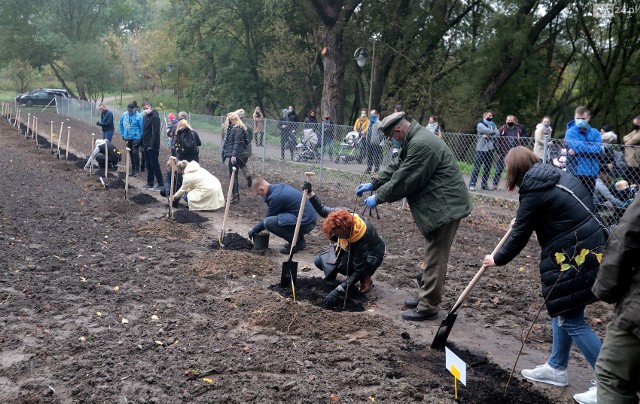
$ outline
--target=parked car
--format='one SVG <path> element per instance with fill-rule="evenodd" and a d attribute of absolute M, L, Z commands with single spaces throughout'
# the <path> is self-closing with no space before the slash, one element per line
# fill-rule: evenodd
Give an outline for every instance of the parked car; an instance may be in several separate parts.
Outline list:
<path fill-rule="evenodd" d="M 27 106 L 38 105 L 47 105 L 57 96 L 66 97 L 70 97 L 68 91 L 64 89 L 38 88 L 40 89 L 32 89 L 29 93 L 25 94 L 18 94 L 16 97 L 16 102 L 19 104 L 23 104 Z"/>

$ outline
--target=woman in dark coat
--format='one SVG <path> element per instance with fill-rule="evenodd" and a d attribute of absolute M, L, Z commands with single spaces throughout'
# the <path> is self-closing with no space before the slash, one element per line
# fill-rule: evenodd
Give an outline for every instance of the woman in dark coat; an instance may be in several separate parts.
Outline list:
<path fill-rule="evenodd" d="M 512 228 L 512 234 L 495 256 L 487 255 L 483 262 L 488 266 L 508 264 L 526 246 L 534 230 L 541 248 L 540 271 L 543 295 L 549 315 L 553 318 L 553 348 L 548 362 L 533 369 L 524 369 L 521 374 L 528 379 L 560 386 L 568 385 L 567 368 L 571 346 L 574 342 L 593 368 L 600 350 L 601 341 L 584 321 L 585 306 L 598 300 L 591 291 L 600 264 L 595 254 L 602 251 L 608 237 L 601 226 L 576 198 L 580 199 L 591 211 L 595 210 L 591 195 L 577 178 L 550 165 L 541 164 L 533 152 L 521 145 L 510 150 L 505 159 L 507 170 L 507 186 L 510 191 L 519 188 L 520 203 Z M 562 271 L 554 256 L 561 252 L 567 257 L 565 263 L 572 263 L 571 268 Z M 576 264 L 574 259 L 584 249 L 590 251 L 581 265 Z M 558 185 L 568 189 L 561 189 Z"/>
<path fill-rule="evenodd" d="M 336 254 L 335 263 L 335 268 L 327 269 L 327 262 L 320 256 L 316 257 L 314 264 L 325 272 L 325 279 L 333 280 L 339 272 L 348 278 L 327 295 L 324 302 L 327 307 L 332 307 L 336 305 L 349 287 L 360 281 L 359 292 L 364 293 L 369 292 L 373 284 L 371 277 L 382 263 L 385 252 L 385 244 L 373 225 L 367 220 L 354 213 L 342 208 L 334 208 L 326 207 L 312 191 L 311 183 L 305 182 L 303 188 L 308 193 L 310 202 L 318 214 L 325 219 L 323 223 L 322 230 L 330 240 L 337 243 L 335 247 Z"/>
<path fill-rule="evenodd" d="M 227 135 L 224 142 L 222 155 L 223 161 L 229 158 L 229 173 L 230 179 L 233 174 L 233 166 L 237 168 L 235 175 L 235 179 L 232 191 L 233 195 L 231 203 L 235 204 L 239 202 L 239 194 L 237 176 L 240 169 L 244 168 L 248 159 L 248 145 L 245 141 L 245 133 L 247 129 L 245 125 L 235 111 L 227 115 L 229 126 L 231 129 L 227 131 Z"/>

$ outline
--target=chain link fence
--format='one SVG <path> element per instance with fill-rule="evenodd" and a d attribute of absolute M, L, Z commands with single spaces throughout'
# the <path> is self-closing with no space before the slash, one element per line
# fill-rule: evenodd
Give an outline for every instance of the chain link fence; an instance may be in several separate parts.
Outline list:
<path fill-rule="evenodd" d="M 358 133 L 353 126 L 338 125 L 327 122 L 315 123 L 293 122 L 284 119 L 255 121 L 248 115 L 242 119 L 254 134 L 251 140 L 252 156 L 247 164 L 249 169 L 245 176 L 252 173 L 262 175 L 274 167 L 284 172 L 290 165 L 304 165 L 306 170 L 316 171 L 320 185 L 330 188 L 355 188 L 358 183 L 369 181 L 370 177 L 392 162 L 399 152 L 401 146 L 370 133 Z M 510 149 L 516 146 L 523 146 L 535 151 L 544 162 L 574 173 L 576 159 L 566 147 L 564 140 L 546 138 L 535 147 L 535 139 L 531 137 L 498 136 L 488 141 L 481 135 L 443 132 L 441 137 L 455 155 L 461 172 L 470 190 L 475 193 L 516 200 L 518 194 L 506 191 L 504 158 Z M 640 168 L 628 165 L 627 160 L 640 161 L 640 148 L 613 144 L 603 144 L 597 156 L 602 169 L 595 182 L 594 199 L 599 213 L 608 225 L 615 225 L 636 194 L 636 185 L 640 180 Z M 203 144 L 200 150 L 200 161 L 205 167 L 221 161 L 221 150 L 224 140 L 224 116 L 209 116 L 188 113 L 188 118 L 191 125 L 198 133 Z M 60 97 L 56 97 L 57 113 L 93 124 L 100 117 L 95 103 Z M 114 115 L 117 134 L 117 121 L 124 110 L 109 106 Z M 170 155 L 166 132 L 163 128 L 163 152 Z M 165 125 L 168 111 L 160 111 L 162 120 Z"/>

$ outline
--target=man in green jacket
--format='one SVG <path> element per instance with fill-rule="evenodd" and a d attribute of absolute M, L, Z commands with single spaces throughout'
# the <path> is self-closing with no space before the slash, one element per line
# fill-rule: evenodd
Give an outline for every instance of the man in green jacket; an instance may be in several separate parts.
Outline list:
<path fill-rule="evenodd" d="M 592 289 L 595 296 L 605 302 L 615 304 L 613 321 L 608 325 L 605 339 L 596 363 L 597 403 L 636 404 L 640 401 L 637 395 L 640 391 L 640 318 L 640 265 L 637 260 L 640 255 L 640 198 L 636 198 L 627 209 L 615 231 L 609 238 L 596 280 Z"/>
<path fill-rule="evenodd" d="M 425 257 L 419 299 L 408 299 L 404 304 L 413 309 L 402 313 L 403 319 L 413 321 L 437 319 L 441 302 L 450 250 L 461 219 L 469 215 L 472 208 L 471 198 L 458 167 L 455 157 L 443 140 L 427 129 L 405 116 L 404 112 L 397 112 L 385 118 L 379 126 L 385 137 L 399 141 L 402 145 L 398 159 L 386 167 L 372 183 L 360 184 L 355 193 L 359 196 L 368 191 L 377 190 L 377 194 L 368 197 L 364 203 L 371 209 L 379 203 L 398 201 L 406 197 L 409 203 L 413 217 L 425 240 Z"/>

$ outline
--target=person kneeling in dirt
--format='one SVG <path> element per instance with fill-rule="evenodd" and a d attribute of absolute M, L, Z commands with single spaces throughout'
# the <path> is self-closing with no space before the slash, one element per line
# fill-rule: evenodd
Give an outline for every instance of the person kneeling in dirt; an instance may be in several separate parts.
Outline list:
<path fill-rule="evenodd" d="M 165 186 L 161 191 L 160 189 L 160 195 L 169 199 L 171 190 L 171 179 L 172 165 L 178 162 L 174 157 L 170 157 L 167 161 L 166 166 L 167 166 Z M 175 194 L 180 187 L 182 186 L 183 178 L 182 174 L 176 171 L 176 177 L 174 181 L 173 189 Z M 173 207 L 175 208 L 179 207 L 179 203 L 180 199 L 173 199 Z"/>
<path fill-rule="evenodd" d="M 322 228 L 323 233 L 332 241 L 337 243 L 335 247 L 335 259 L 331 253 L 328 261 L 322 254 L 316 257 L 314 262 L 317 267 L 325 272 L 325 280 L 334 280 L 338 272 L 344 275 L 348 278 L 338 286 L 325 297 L 325 306 L 334 307 L 344 296 L 345 290 L 360 281 L 359 292 L 368 293 L 373 285 L 371 277 L 382 263 L 385 252 L 385 244 L 373 225 L 366 219 L 344 208 L 334 208 L 326 207 L 312 190 L 312 184 L 306 181 L 302 188 L 308 192 L 310 202 L 317 213 L 325 219 Z"/>
<path fill-rule="evenodd" d="M 174 201 L 185 195 L 190 211 L 216 210 L 226 205 L 221 185 L 219 181 L 216 177 L 200 166 L 198 162 L 194 161 L 188 162 L 183 160 L 178 162 L 176 166 L 177 172 L 182 175 L 182 185 L 174 195 Z"/>
<path fill-rule="evenodd" d="M 552 320 L 552 350 L 547 362 L 533 369 L 525 369 L 520 372 L 526 379 L 558 386 L 568 386 L 567 366 L 569 362 L 571 346 L 575 344 L 593 369 L 602 345 L 599 338 L 585 321 L 585 307 L 598 300 L 591 290 L 599 270 L 599 262 L 597 256 L 605 246 L 607 234 L 602 224 L 593 213 L 595 208 L 590 192 L 579 179 L 555 167 L 541 163 L 533 152 L 522 146 L 517 146 L 509 151 L 505 158 L 507 173 L 507 189 L 512 191 L 518 188 L 520 202 L 510 236 L 496 254 L 484 256 L 483 263 L 486 267 L 505 265 L 515 258 L 527 244 L 534 230 L 541 248 L 539 268 L 543 295 L 548 313 Z M 573 396 L 579 403 L 594 402 L 597 391 L 593 389 Z"/>
<path fill-rule="evenodd" d="M 248 238 L 252 240 L 254 235 L 259 233 L 265 229 L 279 237 L 283 238 L 286 242 L 285 246 L 279 251 L 284 254 L 289 254 L 294 234 L 302 197 L 302 193 L 296 189 L 286 184 L 269 184 L 264 178 L 257 178 L 252 185 L 252 190 L 255 194 L 263 197 L 268 206 L 264 219 L 255 225 L 248 233 Z M 306 200 L 298 236 L 293 252 L 293 254 L 305 248 L 306 244 L 304 236 L 312 231 L 315 227 L 317 214 L 309 201 Z"/>
<path fill-rule="evenodd" d="M 105 165 L 105 147 L 108 152 L 108 157 L 109 169 L 113 170 L 117 169 L 117 165 L 120 160 L 121 162 L 121 152 L 110 142 L 106 140 L 102 139 L 97 139 L 95 143 L 95 147 L 91 155 L 88 159 L 84 167 L 86 169 L 90 168 L 93 162 L 96 161 L 101 169 L 104 169 Z"/>

